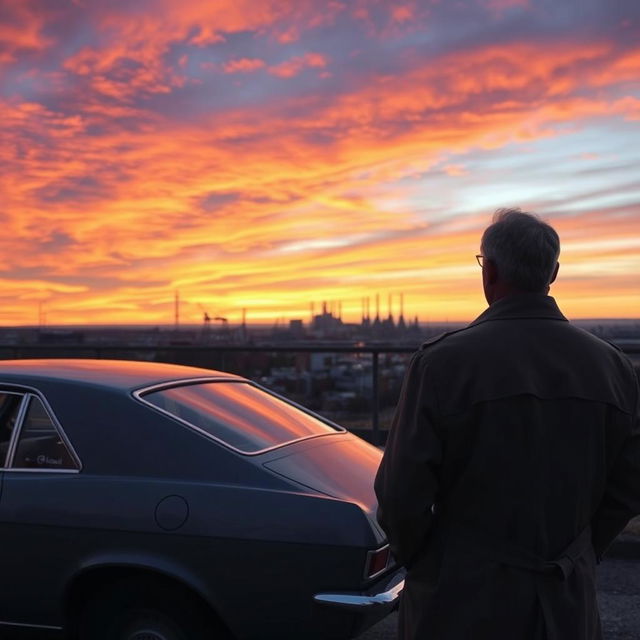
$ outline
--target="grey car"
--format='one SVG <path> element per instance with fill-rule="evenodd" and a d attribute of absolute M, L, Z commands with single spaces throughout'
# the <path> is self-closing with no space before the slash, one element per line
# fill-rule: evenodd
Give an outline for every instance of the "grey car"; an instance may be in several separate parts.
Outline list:
<path fill-rule="evenodd" d="M 382 618 L 396 606 L 403 586 L 403 571 L 397 567 L 375 518 L 376 502 L 372 487 L 380 451 L 336 425 L 241 377 L 210 370 L 156 363 L 92 360 L 22 360 L 0 362 L 0 561 L 2 571 L 0 626 L 56 632 L 82 640 L 177 640 L 285 638 L 351 638 Z"/>

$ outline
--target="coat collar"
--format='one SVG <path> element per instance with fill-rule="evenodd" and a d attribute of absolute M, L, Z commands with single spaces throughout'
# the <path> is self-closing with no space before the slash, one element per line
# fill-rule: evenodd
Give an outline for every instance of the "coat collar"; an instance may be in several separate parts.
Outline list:
<path fill-rule="evenodd" d="M 560 311 L 553 297 L 537 293 L 516 294 L 502 298 L 494 303 L 472 322 L 465 327 L 438 335 L 422 343 L 421 349 L 425 349 L 438 342 L 450 335 L 464 331 L 469 328 L 489 321 L 509 319 L 537 319 L 563 321 L 568 322 L 567 318 Z"/>
<path fill-rule="evenodd" d="M 568 321 L 558 307 L 554 298 L 545 294 L 533 293 L 523 293 L 507 296 L 495 302 L 491 305 L 468 326 L 474 326 L 488 321 L 508 319 L 542 319 Z"/>

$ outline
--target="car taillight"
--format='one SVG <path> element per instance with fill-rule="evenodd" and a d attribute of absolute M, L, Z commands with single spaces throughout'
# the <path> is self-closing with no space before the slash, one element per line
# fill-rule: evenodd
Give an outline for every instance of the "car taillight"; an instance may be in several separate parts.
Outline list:
<path fill-rule="evenodd" d="M 385 571 L 391 563 L 392 558 L 388 544 L 379 549 L 368 552 L 365 568 L 365 578 L 368 579 L 375 577 Z"/>

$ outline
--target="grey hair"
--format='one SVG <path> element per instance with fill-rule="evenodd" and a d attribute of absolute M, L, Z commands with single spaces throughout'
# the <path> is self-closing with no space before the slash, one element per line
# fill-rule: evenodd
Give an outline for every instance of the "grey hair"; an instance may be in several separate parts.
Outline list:
<path fill-rule="evenodd" d="M 481 243 L 481 253 L 488 259 L 493 261 L 502 280 L 523 291 L 538 292 L 546 290 L 552 279 L 560 251 L 560 243 L 558 235 L 552 227 L 534 214 L 522 211 L 518 208 L 501 208 L 495 212 L 492 223 L 484 232 Z"/>

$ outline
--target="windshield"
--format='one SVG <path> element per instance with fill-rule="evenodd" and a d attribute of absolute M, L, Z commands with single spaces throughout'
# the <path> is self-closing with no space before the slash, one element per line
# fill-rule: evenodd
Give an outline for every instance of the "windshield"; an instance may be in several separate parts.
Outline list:
<path fill-rule="evenodd" d="M 140 395 L 143 399 L 156 407 L 220 440 L 243 453 L 255 453 L 307 437 L 337 432 L 337 429 L 275 396 L 246 382 L 224 381 L 192 384 L 153 391 Z"/>

